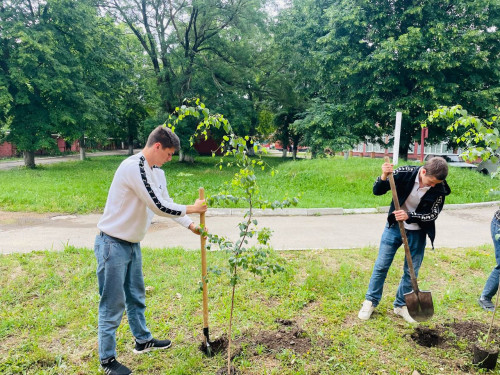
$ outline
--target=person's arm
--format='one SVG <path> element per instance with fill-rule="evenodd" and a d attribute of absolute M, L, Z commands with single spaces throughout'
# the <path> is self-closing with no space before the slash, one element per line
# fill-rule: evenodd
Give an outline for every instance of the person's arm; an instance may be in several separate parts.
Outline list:
<path fill-rule="evenodd" d="M 173 218 L 179 224 L 185 227 L 195 234 L 199 235 L 201 232 L 199 226 L 195 225 L 192 219 L 187 215 L 186 215 L 182 217 Z M 161 184 L 165 187 L 162 191 L 162 195 L 165 201 L 169 202 L 173 202 L 173 200 L 170 196 L 168 190 L 166 179 L 163 173 L 157 178 L 161 178 Z"/>
<path fill-rule="evenodd" d="M 380 176 L 378 177 L 373 186 L 373 194 L 376 195 L 381 195 L 385 194 L 389 189 L 390 191 L 390 186 L 388 177 L 390 173 L 393 173 L 393 164 L 389 163 L 384 163 L 381 168 L 382 172 Z"/>
<path fill-rule="evenodd" d="M 191 222 L 191 223 L 188 227 L 189 230 L 193 233 L 197 235 L 201 235 L 202 231 L 200 226 L 197 225 L 193 222 Z M 205 228 L 205 231 L 207 231 L 207 228 Z"/>
<path fill-rule="evenodd" d="M 195 203 L 192 205 L 187 205 L 186 208 L 186 212 L 187 214 L 194 213 L 203 213 L 207 211 L 207 207 L 206 202 L 205 200 L 196 199 Z"/>
<path fill-rule="evenodd" d="M 135 192 L 139 199 L 143 201 L 149 209 L 157 215 L 169 217 L 182 217 L 189 213 L 201 213 L 206 211 L 206 205 L 204 201 L 196 200 L 193 205 L 181 205 L 174 202 L 165 200 L 161 193 L 161 190 L 153 183 L 150 169 L 144 166 L 144 161 L 141 161 L 138 166 L 136 165 L 131 165 L 126 172 L 127 185 Z"/>

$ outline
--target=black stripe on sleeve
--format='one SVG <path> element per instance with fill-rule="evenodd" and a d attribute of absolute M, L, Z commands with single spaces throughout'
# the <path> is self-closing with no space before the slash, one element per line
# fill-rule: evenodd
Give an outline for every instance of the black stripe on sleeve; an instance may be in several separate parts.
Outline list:
<path fill-rule="evenodd" d="M 145 187 L 156 206 L 159 210 L 166 213 L 170 215 L 179 216 L 181 216 L 182 211 L 172 210 L 162 205 L 158 198 L 156 196 L 147 179 L 145 170 L 144 165 L 145 157 L 141 155 L 139 165 L 141 176 L 143 182 Z"/>

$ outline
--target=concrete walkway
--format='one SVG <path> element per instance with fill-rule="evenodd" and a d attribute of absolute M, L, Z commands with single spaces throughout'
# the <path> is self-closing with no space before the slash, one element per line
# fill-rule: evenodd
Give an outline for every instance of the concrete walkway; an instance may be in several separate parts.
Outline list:
<path fill-rule="evenodd" d="M 386 208 L 380 210 L 372 209 L 353 210 L 333 209 L 291 209 L 284 211 L 258 211 L 256 217 L 259 222 L 259 227 L 269 227 L 273 232 L 271 243 L 276 250 L 329 249 L 345 249 L 378 246 L 387 215 Z M 61 250 L 68 246 L 92 248 L 95 236 L 98 232 L 96 226 L 101 214 L 81 215 L 64 215 L 6 212 L 0 212 L 0 254 L 38 250 Z M 463 248 L 491 244 L 490 222 L 500 203 L 496 202 L 462 205 L 446 205 L 436 222 L 437 232 L 435 247 Z M 142 242 L 142 246 L 158 248 L 180 246 L 187 249 L 199 249 L 199 238 L 170 219 L 156 216 L 148 233 Z M 209 209 L 206 221 L 209 231 L 236 240 L 239 233 L 237 225 L 242 219 L 241 210 Z M 191 216 L 197 222 L 199 217 Z"/>

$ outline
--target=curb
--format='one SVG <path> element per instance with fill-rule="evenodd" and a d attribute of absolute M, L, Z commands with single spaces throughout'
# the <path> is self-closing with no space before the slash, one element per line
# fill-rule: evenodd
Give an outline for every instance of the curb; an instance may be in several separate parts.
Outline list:
<path fill-rule="evenodd" d="M 344 208 L 303 208 L 271 209 L 255 209 L 253 215 L 254 216 L 319 216 L 338 215 L 361 214 L 365 214 L 388 213 L 390 206 L 382 206 L 375 208 L 343 209 Z M 206 215 L 209 216 L 243 216 L 249 210 L 238 208 L 208 208 Z M 500 201 L 492 201 L 490 202 L 485 202 L 461 204 L 445 204 L 443 210 L 451 210 L 468 209 L 500 205 Z"/>

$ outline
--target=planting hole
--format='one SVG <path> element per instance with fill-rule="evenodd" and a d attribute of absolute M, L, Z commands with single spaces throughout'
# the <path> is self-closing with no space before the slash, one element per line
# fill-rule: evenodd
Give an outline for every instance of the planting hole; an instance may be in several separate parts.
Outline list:
<path fill-rule="evenodd" d="M 199 349 L 206 355 L 208 355 L 213 356 L 225 351 L 227 349 L 228 343 L 228 339 L 224 336 L 212 341 L 210 341 L 210 353 L 208 352 L 207 347 L 204 342 L 201 343 Z"/>
<path fill-rule="evenodd" d="M 411 334 L 411 338 L 418 344 L 425 347 L 434 347 L 438 345 L 443 341 L 437 330 L 421 327 L 417 327 L 413 333 Z"/>

